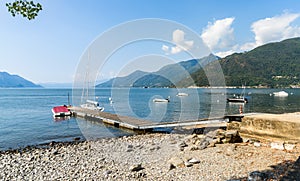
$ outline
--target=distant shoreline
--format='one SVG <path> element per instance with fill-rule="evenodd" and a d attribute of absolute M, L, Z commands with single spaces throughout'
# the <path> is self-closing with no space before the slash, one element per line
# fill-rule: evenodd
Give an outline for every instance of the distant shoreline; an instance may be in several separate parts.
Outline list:
<path fill-rule="evenodd" d="M 240 89 L 245 87 L 236 86 L 234 86 L 218 87 L 219 86 L 213 87 L 209 87 L 205 86 L 201 87 L 192 86 L 188 87 L 150 87 L 147 89 Z M 73 87 L 0 87 L 0 89 L 73 89 Z M 300 87 L 289 87 L 277 88 L 263 87 L 259 87 L 245 86 L 246 89 L 300 89 Z M 90 89 L 112 89 L 110 88 L 117 89 L 126 89 L 130 88 L 145 89 L 142 87 L 90 87 Z M 81 88 L 74 88 L 77 89 L 83 89 Z"/>
<path fill-rule="evenodd" d="M 261 87 L 255 86 L 243 86 L 245 87 L 239 86 L 191 86 L 187 87 L 147 87 L 148 90 L 149 89 L 153 88 L 156 89 L 160 89 L 158 88 L 165 89 L 195 89 L 199 88 L 212 89 L 238 89 L 246 87 L 244 88 L 248 89 L 299 89 L 300 87 L 300 86 L 294 87 L 273 87 L 275 88 L 260 86 Z M 142 87 L 127 87 L 123 86 L 125 87 L 92 87 L 90 88 L 101 89 L 107 89 L 114 88 L 118 89 L 127 88 L 137 88 L 146 89 L 147 88 Z"/>

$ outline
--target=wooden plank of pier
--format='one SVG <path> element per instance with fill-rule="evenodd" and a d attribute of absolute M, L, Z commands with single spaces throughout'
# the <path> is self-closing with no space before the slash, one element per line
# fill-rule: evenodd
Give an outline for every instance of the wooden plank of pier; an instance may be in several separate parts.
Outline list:
<path fill-rule="evenodd" d="M 229 119 L 225 117 L 223 118 L 204 119 L 200 120 L 185 121 L 171 122 L 154 122 L 146 120 L 134 118 L 133 117 L 123 116 L 105 112 L 101 112 L 96 110 L 85 109 L 85 108 L 74 107 L 70 110 L 72 111 L 78 116 L 87 119 L 92 119 L 90 118 L 96 119 L 103 122 L 104 123 L 108 124 L 113 125 L 116 127 L 125 128 L 135 130 L 150 130 L 158 128 L 164 128 L 189 126 L 193 126 L 197 125 L 197 128 L 201 127 L 216 126 L 221 126 L 219 127 L 225 126 Z"/>
<path fill-rule="evenodd" d="M 74 107 L 70 110 L 76 113 L 75 114 L 75 115 L 85 118 L 93 118 L 98 119 L 104 123 L 113 125 L 116 127 L 121 127 L 130 129 L 135 130 L 139 130 L 141 126 L 142 127 L 146 125 L 151 125 L 153 122 L 145 120 L 135 118 L 126 116 L 123 116 L 106 112 L 102 112 L 95 110 L 86 109 L 84 108 Z"/>

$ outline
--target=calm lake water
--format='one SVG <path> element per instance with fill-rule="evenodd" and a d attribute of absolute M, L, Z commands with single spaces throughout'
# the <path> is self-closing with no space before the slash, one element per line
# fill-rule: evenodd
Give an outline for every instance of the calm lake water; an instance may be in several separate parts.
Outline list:
<path fill-rule="evenodd" d="M 84 139 L 92 139 L 106 137 L 111 137 L 132 134 L 132 132 L 128 132 L 111 127 L 107 127 L 99 123 L 72 118 L 67 120 L 54 120 L 52 115 L 51 108 L 58 105 L 68 104 L 68 93 L 72 95 L 72 89 L 0 89 L 0 150 L 13 149 L 30 145 L 34 145 L 46 143 L 53 141 L 71 141 L 77 137 Z M 139 118 L 149 120 L 156 122 L 167 121 L 179 121 L 219 116 L 226 114 L 238 114 L 240 104 L 230 104 L 226 103 L 226 98 L 242 92 L 242 89 L 162 89 L 151 89 L 132 88 L 130 89 L 95 89 L 95 98 L 100 102 L 101 106 L 105 107 L 105 111 Z M 253 112 L 279 113 L 300 111 L 300 89 L 284 89 L 289 93 L 288 97 L 281 98 L 270 96 L 270 93 L 281 90 L 277 89 L 246 89 L 245 94 L 250 102 L 243 107 L 244 113 Z M 166 98 L 170 96 L 170 103 L 153 103 L 153 98 Z M 179 97 L 175 95 L 179 92 L 184 92 L 189 94 L 189 96 Z M 74 96 L 74 103 L 78 96 Z M 112 103 L 108 100 L 112 97 Z"/>

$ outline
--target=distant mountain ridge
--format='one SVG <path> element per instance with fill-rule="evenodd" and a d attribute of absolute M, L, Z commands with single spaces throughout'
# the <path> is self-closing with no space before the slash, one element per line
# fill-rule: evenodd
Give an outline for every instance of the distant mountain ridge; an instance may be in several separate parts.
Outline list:
<path fill-rule="evenodd" d="M 41 87 L 40 85 L 34 84 L 34 83 L 23 78 L 17 75 L 12 75 L 6 72 L 0 72 L 0 87 L 3 88 L 23 88 L 30 87 L 34 88 Z"/>
<path fill-rule="evenodd" d="M 273 88 L 288 87 L 300 87 L 300 38 L 298 37 L 263 45 L 247 52 L 241 53 L 235 53 L 224 58 L 220 58 L 213 55 L 210 55 L 201 59 L 195 59 L 172 64 L 162 67 L 159 71 L 150 73 L 139 71 L 137 71 L 125 77 L 118 77 L 97 86 L 97 87 L 110 86 L 118 87 L 122 86 L 135 87 L 169 87 L 210 86 L 210 85 L 205 72 L 209 72 L 211 76 L 217 76 L 221 73 L 224 75 L 226 86 L 240 86 L 245 85 L 255 87 L 269 87 Z M 223 85 L 220 79 L 213 79 L 216 81 L 214 86 Z M 213 68 L 220 65 L 223 72 L 218 72 Z"/>
<path fill-rule="evenodd" d="M 300 38 L 293 38 L 278 42 L 266 44 L 244 53 L 235 53 L 219 60 L 217 63 L 221 65 L 226 83 L 227 86 L 240 86 L 243 84 L 248 86 L 261 87 L 298 87 L 300 86 Z M 205 77 L 205 73 L 203 69 L 200 69 L 190 75 L 194 79 L 197 86 L 208 86 L 208 83 Z M 182 79 L 179 85 L 182 86 L 190 86 L 183 82 L 189 82 Z M 212 63 L 204 68 L 207 70 L 215 64 Z"/>
<path fill-rule="evenodd" d="M 132 73 L 127 76 L 114 78 L 106 82 L 97 85 L 96 87 L 173 87 L 181 80 L 189 76 L 196 71 L 200 69 L 207 64 L 214 61 L 220 59 L 216 55 L 210 54 L 209 56 L 199 59 L 194 59 L 173 64 L 167 65 L 155 72 L 145 72 L 138 70 Z"/>

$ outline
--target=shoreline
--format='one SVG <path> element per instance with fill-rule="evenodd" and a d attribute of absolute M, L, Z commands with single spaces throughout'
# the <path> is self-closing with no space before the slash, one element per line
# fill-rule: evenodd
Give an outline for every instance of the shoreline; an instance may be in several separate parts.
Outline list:
<path fill-rule="evenodd" d="M 81 137 L 76 137 L 70 138 L 73 140 L 61 141 L 52 141 L 44 143 L 39 144 L 39 143 L 36 144 L 17 147 L 14 148 L 0 149 L 0 153 L 7 152 L 16 152 L 20 151 L 46 147 L 51 146 L 55 144 L 77 144 L 78 142 L 82 142 L 89 141 L 84 138 L 84 136 L 79 136 Z M 300 112 L 296 112 L 273 113 L 248 113 L 242 116 L 246 116 L 250 115 L 252 117 L 259 117 L 265 119 L 269 117 L 276 120 L 280 119 L 285 121 L 288 122 L 293 122 L 297 123 L 300 118 Z M 159 133 L 168 134 L 174 134 L 172 133 L 178 134 L 182 134 L 182 135 L 191 133 L 194 131 L 190 131 L 194 128 L 196 129 L 199 127 L 195 126 L 183 126 L 183 130 L 179 129 L 179 130 L 175 129 L 172 131 L 151 131 L 151 133 L 156 134 L 161 134 Z M 90 140 L 92 141 L 96 141 L 100 139 L 120 138 L 121 137 L 125 136 L 125 135 L 121 135 L 123 136 L 113 137 L 109 137 L 97 138 L 94 140 Z M 135 132 L 130 135 L 127 135 L 126 136 L 143 135 L 143 133 Z M 255 135 L 255 134 L 250 137 L 259 137 L 259 138 L 264 140 L 264 135 Z M 249 134 L 245 134 L 245 136 L 250 136 Z M 234 127 L 232 128 L 229 129 L 238 129 Z M 297 118 L 297 120 L 292 120 L 296 118 Z M 227 125 L 227 127 L 232 127 L 228 125 Z M 270 138 L 265 138 L 267 140 Z M 107 125 L 110 126 L 112 125 Z M 300 144 L 300 139 L 299 142 Z"/>
<path fill-rule="evenodd" d="M 31 149 L 46 147 L 50 146 L 54 144 L 77 144 L 77 142 L 83 142 L 87 141 L 83 136 L 79 137 L 75 137 L 71 138 L 73 140 L 61 141 L 52 141 L 44 143 L 39 144 L 39 143 L 31 145 L 22 146 L 13 148 L 0 149 L 0 153 L 7 152 L 16 152 Z M 276 120 L 280 119 L 285 121 L 286 122 L 294 122 L 296 123 L 300 121 L 300 112 L 296 111 L 298 112 L 293 112 L 275 113 L 277 114 L 271 113 L 249 113 L 242 116 L 245 116 L 258 117 L 261 119 L 271 118 Z M 198 128 L 197 126 L 193 126 L 189 127 L 190 126 L 183 126 L 184 130 L 182 131 L 177 130 L 169 131 L 153 131 L 150 133 L 157 134 L 161 133 L 168 134 L 174 134 L 172 133 L 181 134 L 187 134 L 192 132 L 194 131 L 190 131 L 194 128 Z M 250 137 L 256 137 L 262 139 L 265 137 L 266 140 L 271 138 L 267 138 L 266 135 L 256 135 L 252 133 L 253 135 Z M 101 139 L 107 139 L 114 138 L 116 137 L 104 137 L 102 138 L 96 138 L 94 141 Z M 144 133 L 142 133 L 134 132 L 136 133 L 132 133 L 132 135 L 126 135 L 129 136 L 140 135 Z M 238 129 L 235 127 L 231 128 L 229 129 Z M 251 136 L 248 134 L 243 134 L 246 136 Z M 117 138 L 122 137 L 124 136 L 118 136 Z M 231 126 L 227 125 L 227 127 L 233 127 Z M 297 120 L 293 120 L 296 119 L 297 117 Z M 300 144 L 300 139 L 299 142 Z"/>
<path fill-rule="evenodd" d="M 63 143 L 55 143 L 43 148 L 33 148 L 20 152 L 14 151 L 0 152 L 0 179 L 31 179 L 35 180 L 64 179 L 85 179 L 108 180 L 226 180 L 235 179 L 244 180 L 254 171 L 259 171 L 262 173 L 266 173 L 275 178 L 285 178 L 289 176 L 289 171 L 300 155 L 300 145 L 298 144 L 290 151 L 284 150 L 272 149 L 267 142 L 243 139 L 248 142 L 237 143 L 217 144 L 215 146 L 202 149 L 193 149 L 196 142 L 202 135 L 149 133 L 145 134 L 112 138 L 104 138 L 93 141 L 83 141 Z M 187 165 L 186 163 L 193 159 L 195 163 Z"/>
<path fill-rule="evenodd" d="M 0 180 L 118 180 L 236 180 L 245 181 L 255 176 L 267 180 L 297 180 L 300 176 L 300 141 L 291 142 L 286 139 L 282 140 L 266 139 L 268 137 L 253 137 L 243 133 L 243 124 L 240 129 L 230 130 L 227 124 L 227 129 L 213 128 L 211 127 L 205 128 L 201 134 L 191 134 L 191 131 L 181 130 L 171 133 L 148 133 L 108 138 L 101 138 L 91 141 L 74 138 L 73 141 L 59 142 L 55 142 L 25 147 L 25 148 L 0 151 Z M 253 114 L 252 117 L 259 116 L 259 120 L 264 119 L 283 119 L 284 125 L 291 119 L 300 118 L 300 112 L 277 115 L 263 114 Z M 248 126 L 244 129 L 251 130 Z"/>
<path fill-rule="evenodd" d="M 281 87 L 277 87 L 259 86 L 190 86 L 186 87 L 147 87 L 147 89 L 240 89 L 244 88 L 249 89 L 300 89 L 300 86 L 295 86 Z M 123 87 L 93 87 L 96 89 L 126 89 L 131 88 L 142 89 L 146 89 L 143 87 L 135 87 L 125 86 Z M 73 87 L 69 88 L 72 89 L 72 88 Z"/>

